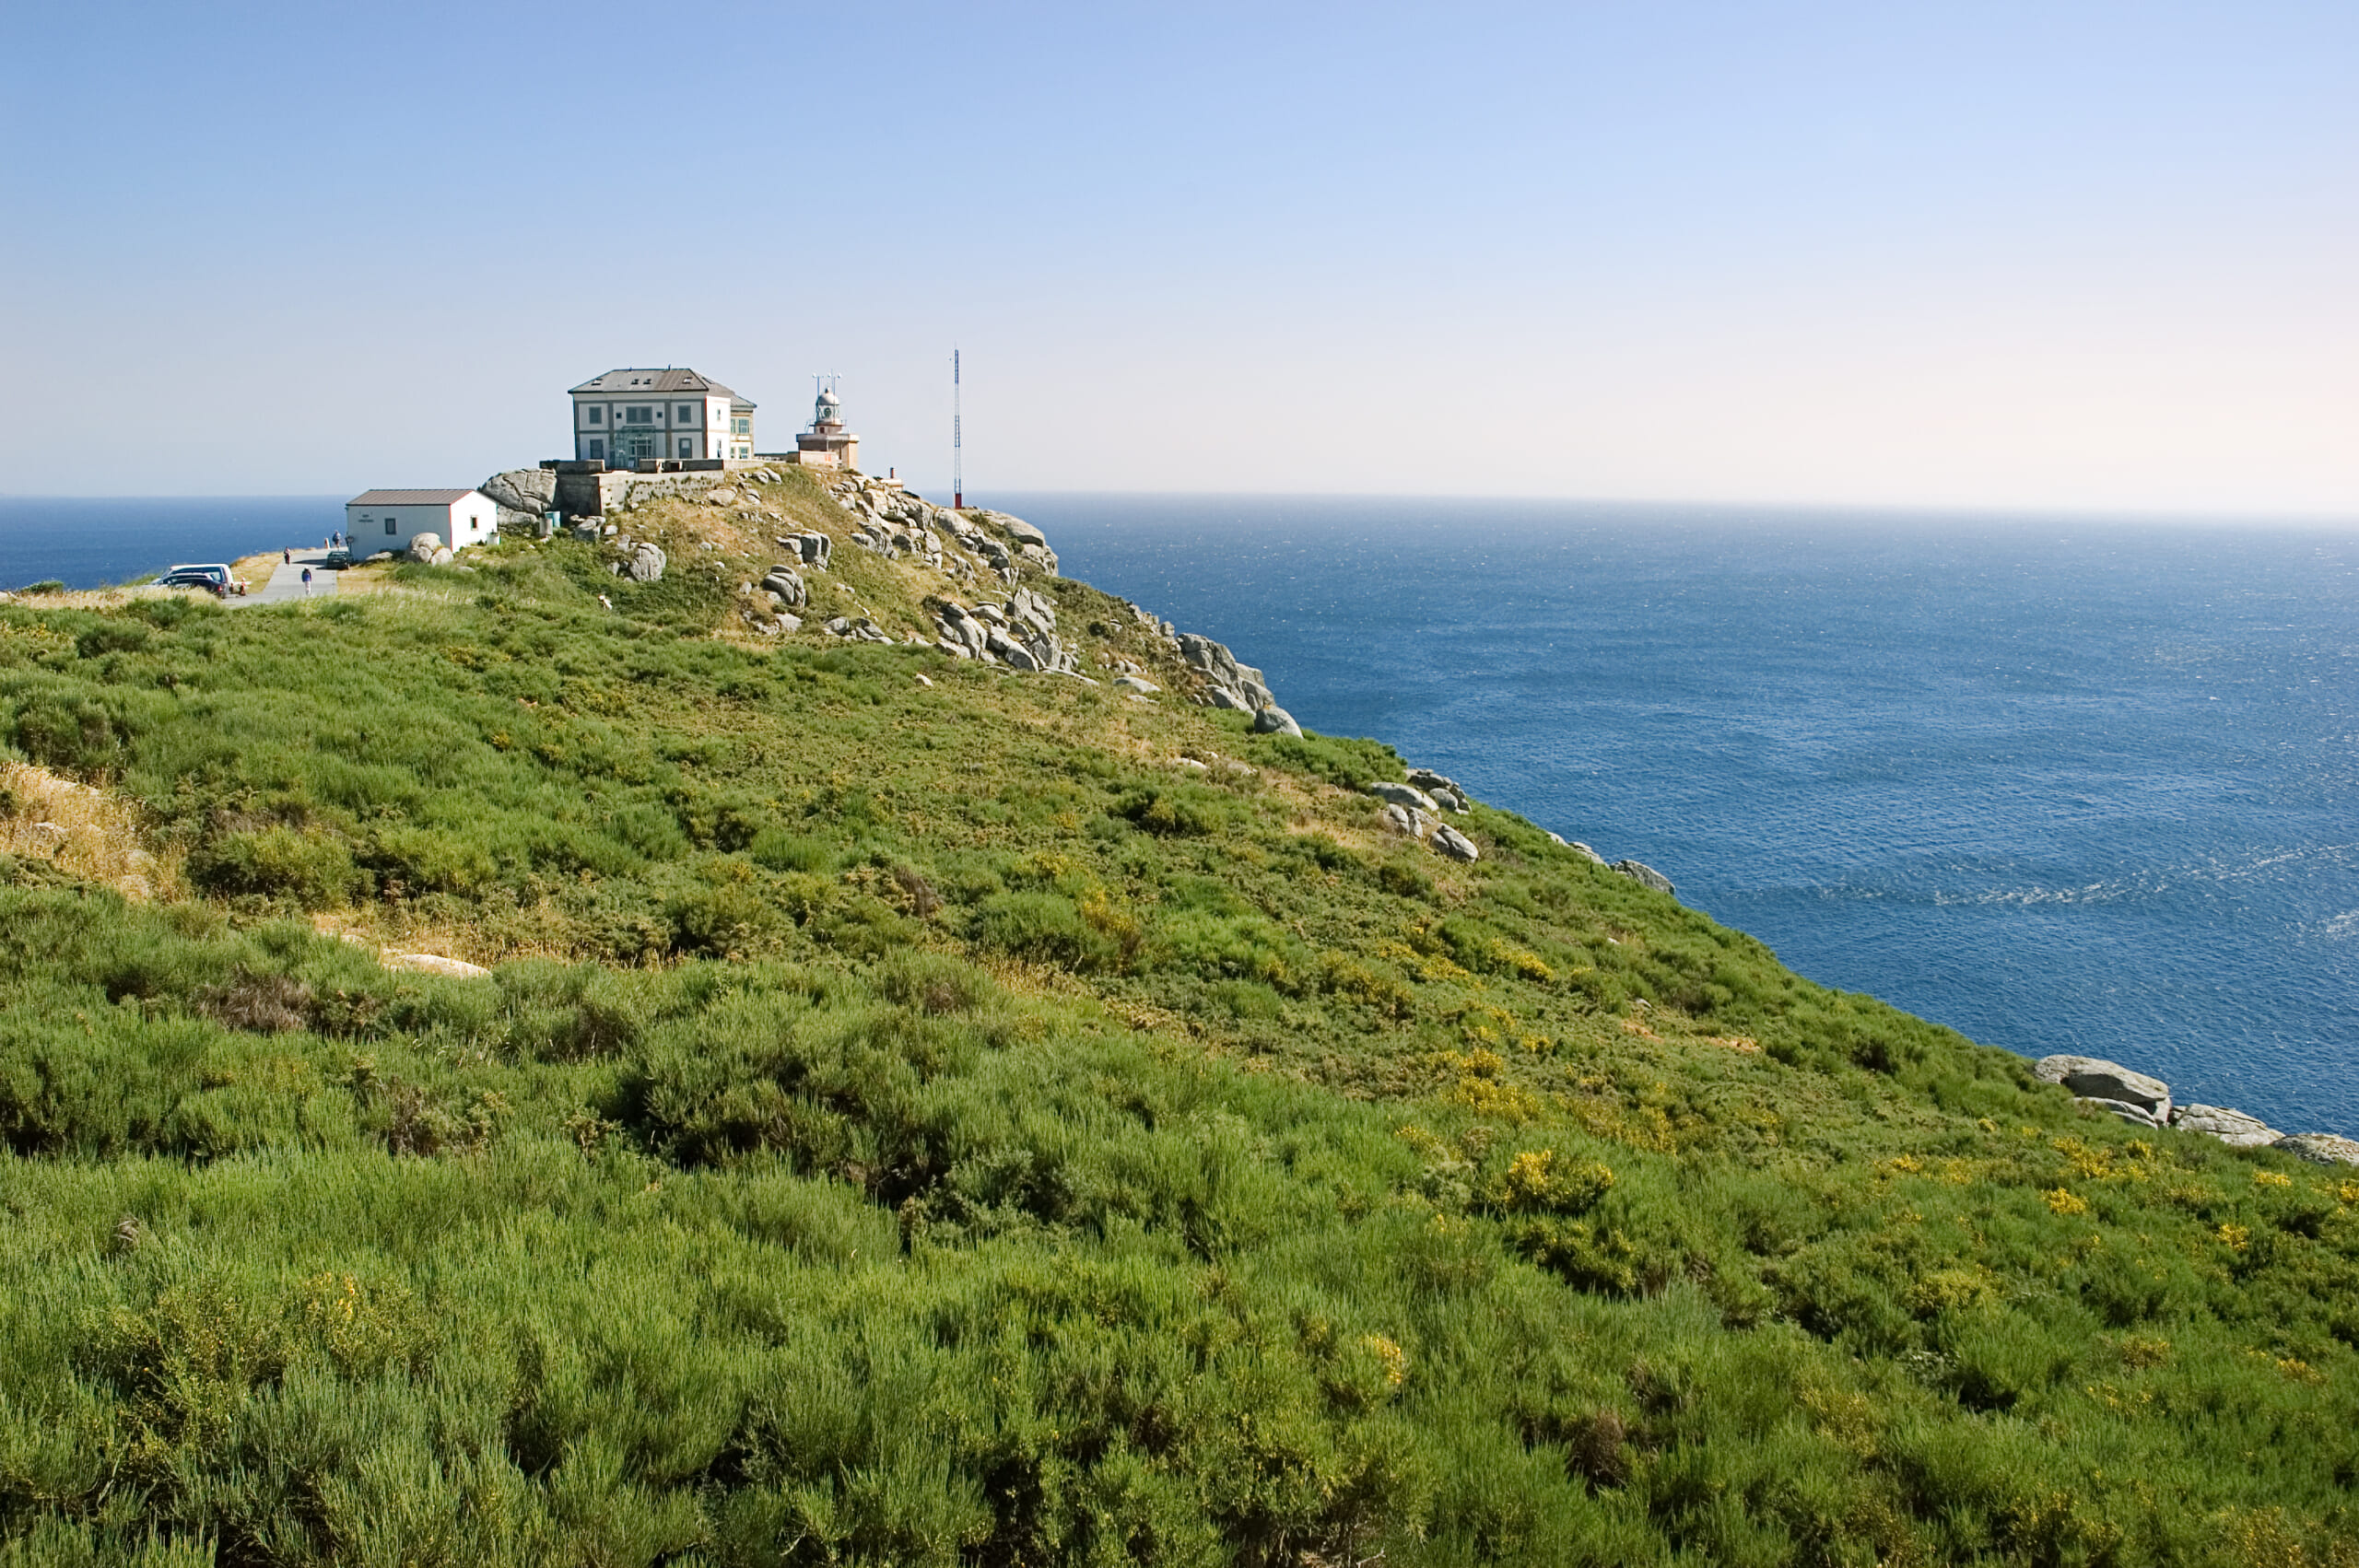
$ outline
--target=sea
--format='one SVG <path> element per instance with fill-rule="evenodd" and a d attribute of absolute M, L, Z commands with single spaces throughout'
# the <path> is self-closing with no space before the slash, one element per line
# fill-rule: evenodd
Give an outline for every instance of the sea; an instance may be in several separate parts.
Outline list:
<path fill-rule="evenodd" d="M 1486 500 L 1064 494 L 983 497 L 1046 531 L 1064 569 L 1227 644 L 1312 731 L 1378 737 L 1495 805 L 1672 877 L 1684 902 L 1762 940 L 1802 975 L 1890 1002 L 2029 1058 L 2060 1051 L 2111 1059 L 2169 1081 L 2178 1100 L 2240 1107 L 2287 1131 L 2359 1131 L 2359 526 Z M 49 577 L 78 586 L 324 537 L 342 519 L 334 501 L 276 497 L 243 500 L 0 502 L 0 587 Z"/>
<path fill-rule="evenodd" d="M 179 564 L 226 563 L 265 550 L 317 546 L 345 525 L 344 497 L 49 498 L 0 496 L 0 591 L 44 581 L 59 581 L 76 590 L 125 583 Z"/>

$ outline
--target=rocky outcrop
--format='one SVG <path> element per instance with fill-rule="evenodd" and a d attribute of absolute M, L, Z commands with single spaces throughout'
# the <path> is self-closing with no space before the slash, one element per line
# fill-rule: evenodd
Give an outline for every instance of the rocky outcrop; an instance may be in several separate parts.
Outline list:
<path fill-rule="evenodd" d="M 776 597 L 781 605 L 790 609 L 802 608 L 808 601 L 807 587 L 799 573 L 785 565 L 773 566 L 761 580 L 759 586 L 762 591 Z"/>
<path fill-rule="evenodd" d="M 423 564 L 448 564 L 453 557 L 453 553 L 438 533 L 424 532 L 413 536 L 406 548 L 406 553 L 412 561 Z"/>
<path fill-rule="evenodd" d="M 1262 708 L 1256 713 L 1251 728 L 1253 733 L 1267 734 L 1278 734 L 1299 738 L 1304 734 L 1300 726 L 1285 709 L 1273 706 Z"/>
<path fill-rule="evenodd" d="M 2142 1127 L 2165 1128 L 2204 1135 L 2239 1148 L 2275 1148 L 2316 1163 L 2359 1164 L 2359 1141 L 2327 1133 L 2281 1134 L 2256 1117 L 2235 1109 L 2195 1104 L 2174 1106 L 2165 1082 L 2105 1059 L 2073 1055 L 2051 1055 L 2033 1064 L 2036 1078 L 2068 1089 L 2079 1103 Z"/>
<path fill-rule="evenodd" d="M 1675 885 L 1663 874 L 1644 863 L 1632 859 L 1625 859 L 1612 864 L 1612 870 L 1640 883 L 1653 891 L 1668 895 L 1675 896 Z"/>
<path fill-rule="evenodd" d="M 650 542 L 640 541 L 635 544 L 628 558 L 622 565 L 622 571 L 635 582 L 651 584 L 661 580 L 667 567 L 667 558 L 661 547 Z"/>
<path fill-rule="evenodd" d="M 1429 841 L 1432 848 L 1448 858 L 1463 862 L 1472 862 L 1480 859 L 1479 848 L 1457 829 L 1446 824 L 1437 824 L 1434 827 Z"/>
<path fill-rule="evenodd" d="M 1440 808 L 1424 790 L 1406 783 L 1381 781 L 1367 786 L 1367 793 L 1384 803 L 1380 815 L 1387 827 L 1406 837 L 1421 839 L 1438 854 L 1463 863 L 1480 860 L 1480 849 L 1470 837 L 1441 821 L 1436 813 Z"/>
<path fill-rule="evenodd" d="M 2056 1055 L 2042 1059 L 2034 1067 L 2035 1076 L 2044 1082 L 2061 1084 L 2078 1098 L 2104 1102 L 2105 1107 L 2130 1106 L 2148 1126 L 2168 1126 L 2172 1106 L 2169 1086 L 2162 1081 L 2104 1059 L 2070 1055 Z"/>
<path fill-rule="evenodd" d="M 2282 1137 L 2271 1146 L 2316 1164 L 2359 1165 L 2359 1141 L 2328 1133 L 2306 1133 Z"/>
<path fill-rule="evenodd" d="M 837 617 L 826 622 L 824 629 L 831 635 L 849 639 L 891 645 L 896 639 L 865 615 L 855 617 Z"/>
<path fill-rule="evenodd" d="M 476 487 L 498 507 L 497 525 L 503 533 L 513 530 L 538 530 L 546 513 L 558 509 L 557 473 L 536 467 L 501 472 L 487 478 Z"/>
<path fill-rule="evenodd" d="M 990 510 L 978 510 L 973 515 L 988 527 L 996 529 L 1005 535 L 1016 557 L 1050 576 L 1058 575 L 1059 563 L 1045 536 L 1037 527 L 1014 517 Z"/>
<path fill-rule="evenodd" d="M 1019 588 L 1003 603 L 980 603 L 970 608 L 953 599 L 940 598 L 927 602 L 935 613 L 936 646 L 951 656 L 1005 665 L 1017 671 L 1059 673 L 1082 678 L 1079 652 L 1054 635 L 1057 620 L 1054 603 L 1042 595 Z"/>
<path fill-rule="evenodd" d="M 1205 705 L 1252 714 L 1276 705 L 1260 670 L 1240 664 L 1226 646 L 1196 634 L 1180 633 L 1173 639 L 1183 661 L 1203 679 L 1199 700 Z"/>
<path fill-rule="evenodd" d="M 891 483 L 854 474 L 829 486 L 829 493 L 850 516 L 855 544 L 893 559 L 915 555 L 962 580 L 990 575 L 1013 587 L 1025 565 L 1046 576 L 1057 576 L 1058 560 L 1039 530 L 1019 520 L 980 509 L 963 512 L 938 506 Z"/>
<path fill-rule="evenodd" d="M 2195 1104 L 2178 1106 L 2172 1114 L 2171 1124 L 2181 1130 L 2203 1133 L 2236 1147 L 2262 1147 L 2275 1144 L 2283 1135 L 2257 1118 L 2240 1111 Z"/>
<path fill-rule="evenodd" d="M 1421 839 L 1435 825 L 1435 819 L 1416 807 L 1396 803 L 1387 803 L 1381 814 L 1387 827 L 1406 837 Z"/>
<path fill-rule="evenodd" d="M 1435 801 L 1423 790 L 1411 784 L 1388 781 L 1379 781 L 1367 786 L 1368 794 L 1391 804 L 1416 810 L 1431 814 L 1438 812 L 1439 808 Z"/>
<path fill-rule="evenodd" d="M 1453 780 L 1428 768 L 1416 767 L 1407 770 L 1407 779 L 1410 784 L 1426 791 L 1441 810 L 1464 815 L 1471 809 L 1468 798 L 1461 787 Z"/>
<path fill-rule="evenodd" d="M 2133 1103 L 2099 1096 L 2075 1096 L 2075 1104 L 2088 1106 L 2104 1111 L 2133 1125 L 2151 1128 L 2168 1124 L 2159 1123 L 2142 1107 Z"/>
<path fill-rule="evenodd" d="M 833 540 L 824 532 L 811 531 L 775 537 L 774 543 L 780 549 L 793 552 L 798 557 L 800 565 L 824 571 L 827 569 Z"/>

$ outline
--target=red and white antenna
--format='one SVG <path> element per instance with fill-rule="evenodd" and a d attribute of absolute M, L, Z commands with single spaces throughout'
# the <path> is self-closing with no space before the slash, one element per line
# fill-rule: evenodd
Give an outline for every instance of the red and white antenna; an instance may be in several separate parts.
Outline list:
<path fill-rule="evenodd" d="M 963 509 L 963 441 L 959 351 L 954 347 L 953 364 L 954 375 L 954 510 Z"/>

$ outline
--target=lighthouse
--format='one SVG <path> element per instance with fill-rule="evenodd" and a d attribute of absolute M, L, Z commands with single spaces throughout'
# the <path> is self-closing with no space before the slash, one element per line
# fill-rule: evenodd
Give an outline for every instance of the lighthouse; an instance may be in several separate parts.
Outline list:
<path fill-rule="evenodd" d="M 797 461 L 800 465 L 857 471 L 858 437 L 845 429 L 839 377 L 831 374 L 816 377 L 816 392 L 813 422 L 809 429 L 796 434 Z"/>

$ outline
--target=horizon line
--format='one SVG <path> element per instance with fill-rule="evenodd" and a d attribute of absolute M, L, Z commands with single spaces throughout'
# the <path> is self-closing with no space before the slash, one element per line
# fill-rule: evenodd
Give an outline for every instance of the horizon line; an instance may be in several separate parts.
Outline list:
<path fill-rule="evenodd" d="M 2359 526 L 2359 511 L 2283 510 L 2240 512 L 2223 509 L 2079 503 L 1835 500 L 1513 493 L 1471 495 L 1463 491 L 1402 491 L 1071 488 L 1011 486 L 1001 493 L 1019 497 L 1233 501 L 1410 502 L 1619 507 L 1696 510 L 1898 514 L 1930 518 L 2312 526 Z M 326 501 L 342 492 L 218 492 L 23 493 L 0 491 L 0 503 L 173 501 Z M 913 483 L 902 481 L 913 493 L 923 494 Z M 970 504 L 968 510 L 992 509 Z"/>

